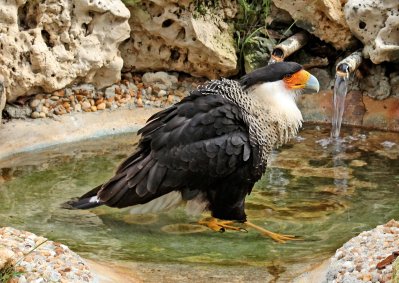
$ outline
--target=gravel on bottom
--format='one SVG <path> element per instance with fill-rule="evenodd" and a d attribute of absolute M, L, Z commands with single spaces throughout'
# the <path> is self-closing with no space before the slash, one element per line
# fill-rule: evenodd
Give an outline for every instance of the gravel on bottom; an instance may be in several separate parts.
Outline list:
<path fill-rule="evenodd" d="M 399 222 L 392 220 L 385 224 L 378 226 L 374 229 L 363 232 L 350 240 L 337 250 L 335 254 L 331 259 L 326 278 L 328 283 L 337 283 L 341 282 L 348 283 L 372 282 L 389 283 L 398 283 L 392 281 L 392 276 L 393 272 L 391 263 L 387 265 L 382 269 L 377 269 L 377 264 L 385 259 L 394 252 L 399 250 Z"/>
<path fill-rule="evenodd" d="M 93 282 L 93 277 L 88 267 L 81 257 L 72 251 L 66 246 L 56 242 L 50 241 L 45 238 L 41 237 L 29 232 L 19 230 L 9 227 L 0 228 L 0 263 L 7 261 L 2 255 L 8 257 L 13 263 L 18 274 L 9 282 L 16 283 L 23 283 L 27 282 L 31 283 L 52 282 Z"/>

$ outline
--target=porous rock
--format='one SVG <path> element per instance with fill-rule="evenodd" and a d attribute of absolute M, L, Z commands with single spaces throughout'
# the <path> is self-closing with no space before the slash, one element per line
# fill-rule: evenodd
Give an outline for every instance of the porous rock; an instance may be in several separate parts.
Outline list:
<path fill-rule="evenodd" d="M 4 79 L 0 74 L 0 122 L 1 124 L 2 114 L 1 116 L 3 108 L 4 109 L 6 101 L 6 96 L 4 90 Z"/>
<path fill-rule="evenodd" d="M 56 0 L 30 1 L 24 0 L 14 1 L 0 0 L 0 73 L 5 79 L 7 101 L 11 102 L 22 96 L 40 92 L 50 93 L 67 85 L 76 82 L 90 82 L 100 88 L 111 84 L 119 80 L 123 62 L 118 50 L 119 44 L 129 36 L 130 29 L 128 24 L 129 12 L 120 0 Z"/>
<path fill-rule="evenodd" d="M 353 45 L 355 41 L 345 21 L 341 3 L 343 1 L 337 0 L 322 0 L 318 1 L 310 0 L 296 0 L 292 1 L 280 0 L 273 0 L 274 4 L 279 8 L 288 11 L 294 20 L 296 20 L 296 25 L 306 30 L 323 40 L 332 44 L 336 49 L 345 49 Z"/>
<path fill-rule="evenodd" d="M 232 27 L 225 22 L 234 17 L 237 11 L 234 1 L 208 1 L 215 2 L 215 7 L 209 7 L 201 1 L 149 0 L 129 7 L 131 14 L 129 22 L 131 29 L 131 38 L 121 45 L 121 53 L 124 60 L 124 71 L 179 71 L 188 73 L 194 76 L 217 78 L 221 76 L 229 76 L 237 73 L 237 59 L 234 44 Z"/>
<path fill-rule="evenodd" d="M 364 45 L 363 53 L 365 57 L 370 59 L 373 63 L 378 64 L 384 61 L 395 61 L 399 60 L 399 1 L 395 0 L 349 0 L 345 5 L 344 10 L 346 21 L 351 31 Z"/>

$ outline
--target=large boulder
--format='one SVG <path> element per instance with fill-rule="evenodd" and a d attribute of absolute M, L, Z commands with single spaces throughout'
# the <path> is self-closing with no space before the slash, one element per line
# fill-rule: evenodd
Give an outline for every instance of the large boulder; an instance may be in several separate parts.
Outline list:
<path fill-rule="evenodd" d="M 349 0 L 345 5 L 344 9 L 346 21 L 351 31 L 364 45 L 363 53 L 365 57 L 370 59 L 373 63 L 378 64 L 384 61 L 395 61 L 399 60 L 399 0 Z"/>
<path fill-rule="evenodd" d="M 296 25 L 304 29 L 325 41 L 332 44 L 336 49 L 345 49 L 351 46 L 355 41 L 345 21 L 341 3 L 343 1 L 337 0 L 322 0 L 318 1 L 310 0 L 296 0 L 292 1 L 280 0 L 273 0 L 274 4 L 279 8 L 288 11 L 292 18 L 296 21 Z"/>
<path fill-rule="evenodd" d="M 100 88 L 112 84 L 120 79 L 120 72 L 123 62 L 118 50 L 119 44 L 129 36 L 130 29 L 128 24 L 129 12 L 120 0 L 35 0 L 31 1 L 23 0 L 14 1 L 0 0 L 0 75 L 4 76 L 7 101 L 13 102 L 20 96 L 28 95 L 39 92 L 50 92 L 63 88 L 68 84 L 82 82 L 92 83 Z"/>
<path fill-rule="evenodd" d="M 234 5 L 235 1 L 215 1 L 215 7 L 206 6 L 210 3 L 197 4 L 197 1 L 179 1 L 171 0 L 167 1 L 155 0 L 148 0 L 129 7 L 132 16 L 129 21 L 131 28 L 131 34 L 130 39 L 121 45 L 121 51 L 124 62 L 124 71 L 179 71 L 188 73 L 194 76 L 217 78 L 221 76 L 229 76 L 237 73 L 237 59 L 234 44 L 232 26 L 226 23 L 234 17 L 238 8 Z"/>

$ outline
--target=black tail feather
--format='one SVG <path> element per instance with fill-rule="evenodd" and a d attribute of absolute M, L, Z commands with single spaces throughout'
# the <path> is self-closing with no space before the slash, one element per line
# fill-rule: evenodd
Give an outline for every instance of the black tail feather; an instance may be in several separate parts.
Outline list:
<path fill-rule="evenodd" d="M 97 207 L 102 205 L 104 203 L 97 201 L 93 200 L 93 197 L 97 196 L 98 191 L 101 189 L 102 185 L 100 185 L 78 198 L 74 198 L 62 204 L 61 207 L 67 209 L 88 209 Z"/>

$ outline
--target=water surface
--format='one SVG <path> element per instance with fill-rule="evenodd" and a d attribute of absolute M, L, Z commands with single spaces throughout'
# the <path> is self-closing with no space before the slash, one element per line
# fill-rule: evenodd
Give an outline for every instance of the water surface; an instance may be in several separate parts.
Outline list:
<path fill-rule="evenodd" d="M 307 126 L 300 134 L 298 138 L 276 151 L 262 180 L 257 183 L 252 193 L 247 199 L 247 213 L 250 220 L 273 231 L 300 236 L 304 240 L 278 244 L 252 230 L 247 233 L 229 232 L 222 234 L 206 230 L 198 233 L 175 233 L 173 224 L 193 223 L 198 219 L 186 216 L 183 209 L 157 215 L 148 215 L 137 219 L 116 209 L 100 208 L 88 211 L 73 211 L 60 208 L 61 203 L 73 197 L 78 196 L 111 177 L 116 167 L 134 148 L 137 138 L 132 134 L 60 146 L 44 151 L 20 155 L 0 162 L 0 226 L 10 226 L 27 230 L 64 243 L 82 255 L 96 259 L 177 263 L 184 262 L 236 266 L 278 266 L 282 270 L 289 268 L 292 264 L 326 258 L 345 242 L 362 231 L 384 223 L 393 218 L 399 219 L 399 134 L 344 128 L 342 136 L 347 137 L 338 143 L 328 141 L 330 129 L 317 126 Z"/>

